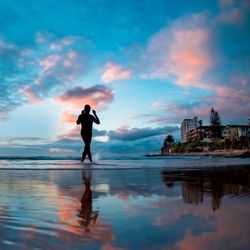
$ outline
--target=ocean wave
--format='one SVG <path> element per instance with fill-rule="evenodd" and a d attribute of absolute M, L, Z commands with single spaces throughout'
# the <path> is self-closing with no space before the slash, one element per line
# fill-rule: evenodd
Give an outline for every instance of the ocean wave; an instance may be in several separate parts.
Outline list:
<path fill-rule="evenodd" d="M 83 163 L 77 158 L 73 157 L 71 161 L 69 158 L 47 157 L 17 157 L 5 158 L 1 157 L 0 160 L 0 170 L 76 170 L 83 169 L 87 168 L 93 170 L 134 170 L 143 169 L 147 170 L 152 169 L 172 169 L 170 170 L 177 169 L 186 169 L 213 168 L 220 167 L 245 166 L 249 166 L 250 168 L 250 163 L 249 159 L 241 159 L 237 158 L 233 159 L 223 158 L 195 158 L 191 157 L 181 158 L 167 158 L 155 159 L 143 158 L 139 159 L 113 160 L 100 160 L 90 163 L 87 161 Z"/>
<path fill-rule="evenodd" d="M 81 158 L 77 157 L 68 156 L 64 157 L 47 156 L 0 156 L 0 160 L 12 160 L 17 161 L 15 160 L 20 160 L 24 161 L 25 160 L 29 161 L 29 160 L 33 161 L 52 160 L 78 160 Z"/>

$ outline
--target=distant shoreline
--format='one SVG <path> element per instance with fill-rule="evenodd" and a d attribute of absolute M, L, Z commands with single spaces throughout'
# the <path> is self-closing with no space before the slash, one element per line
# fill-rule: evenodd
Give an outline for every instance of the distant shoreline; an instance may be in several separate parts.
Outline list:
<path fill-rule="evenodd" d="M 147 154 L 144 156 L 149 157 L 159 157 L 176 156 L 201 156 L 216 157 L 235 158 L 239 158 L 237 157 L 244 158 L 250 158 L 250 150 L 215 150 L 217 151 L 201 152 L 193 152 L 177 153 L 173 153 L 155 154 Z"/>

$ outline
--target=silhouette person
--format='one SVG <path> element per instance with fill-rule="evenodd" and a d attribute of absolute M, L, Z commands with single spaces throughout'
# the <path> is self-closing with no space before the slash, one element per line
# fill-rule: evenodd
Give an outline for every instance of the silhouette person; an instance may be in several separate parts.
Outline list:
<path fill-rule="evenodd" d="M 90 161 L 91 163 L 92 161 L 92 157 L 90 149 L 90 146 L 92 138 L 92 132 L 93 122 L 97 123 L 95 124 L 100 124 L 100 121 L 96 114 L 96 112 L 95 110 L 91 111 L 93 112 L 93 115 L 89 114 L 91 109 L 91 107 L 87 104 L 82 112 L 78 117 L 77 121 L 76 122 L 78 125 L 81 124 L 81 136 L 83 141 L 85 145 L 81 160 L 83 162 L 87 154 Z"/>
<path fill-rule="evenodd" d="M 82 178 L 84 182 L 85 190 L 81 198 L 81 207 L 78 216 L 82 219 L 79 223 L 84 226 L 86 231 L 88 231 L 90 230 L 89 226 L 90 226 L 92 221 L 94 225 L 98 215 L 98 211 L 93 211 L 92 208 L 92 199 L 91 180 L 91 172 L 89 173 L 85 173 L 83 170 L 82 174 Z"/>

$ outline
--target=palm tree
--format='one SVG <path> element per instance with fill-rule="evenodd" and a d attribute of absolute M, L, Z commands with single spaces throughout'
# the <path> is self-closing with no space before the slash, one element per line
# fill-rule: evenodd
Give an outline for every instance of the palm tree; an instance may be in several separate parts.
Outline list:
<path fill-rule="evenodd" d="M 166 136 L 164 140 L 163 145 L 161 148 L 161 154 L 165 153 L 163 152 L 166 151 L 167 151 L 167 149 L 171 144 L 172 146 L 172 144 L 174 141 L 174 139 L 172 135 L 170 134 Z"/>
<path fill-rule="evenodd" d="M 168 146 L 172 145 L 172 144 L 174 141 L 174 139 L 172 135 L 170 134 L 168 135 L 167 135 L 164 141 L 164 146 Z"/>

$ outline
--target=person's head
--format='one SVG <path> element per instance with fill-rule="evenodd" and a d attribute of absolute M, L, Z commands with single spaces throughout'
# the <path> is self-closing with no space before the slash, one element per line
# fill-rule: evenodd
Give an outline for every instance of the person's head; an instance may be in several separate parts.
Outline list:
<path fill-rule="evenodd" d="M 86 104 L 88 105 L 85 105 L 84 109 L 84 113 L 87 114 L 89 114 L 91 109 L 90 105 Z"/>

